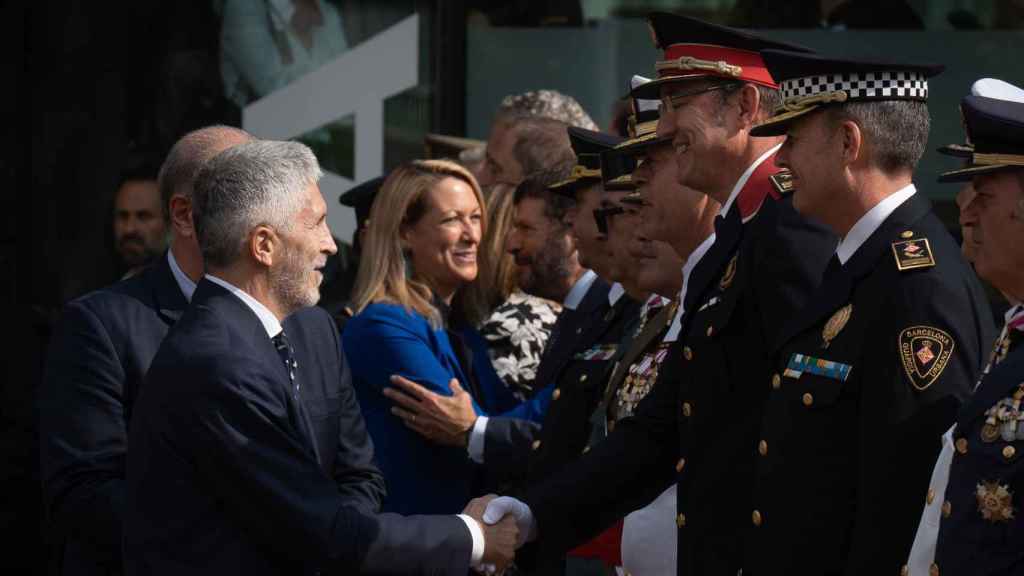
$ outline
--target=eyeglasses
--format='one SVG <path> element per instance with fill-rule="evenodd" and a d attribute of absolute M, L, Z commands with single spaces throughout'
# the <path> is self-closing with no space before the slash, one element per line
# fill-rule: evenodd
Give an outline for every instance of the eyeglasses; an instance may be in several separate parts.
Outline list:
<path fill-rule="evenodd" d="M 593 214 L 599 233 L 606 236 L 608 233 L 608 219 L 612 216 L 626 212 L 625 208 L 621 206 L 611 206 L 607 207 L 597 208 L 593 210 Z"/>
<path fill-rule="evenodd" d="M 672 93 L 661 97 L 661 102 L 662 110 L 670 112 L 674 111 L 679 105 L 680 101 L 694 96 L 713 91 L 724 89 L 731 89 L 739 84 L 732 82 L 725 82 L 702 88 L 688 91 Z"/>

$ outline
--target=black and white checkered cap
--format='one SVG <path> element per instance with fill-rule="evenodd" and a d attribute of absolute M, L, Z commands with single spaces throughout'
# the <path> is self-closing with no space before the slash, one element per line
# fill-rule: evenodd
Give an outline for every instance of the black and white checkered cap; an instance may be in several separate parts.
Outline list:
<path fill-rule="evenodd" d="M 870 72 L 832 74 L 802 77 L 781 81 L 780 88 L 782 100 L 787 103 L 795 99 L 801 99 L 823 93 L 841 91 L 847 93 L 847 100 L 881 100 L 902 99 L 926 101 L 928 96 L 928 83 L 925 74 L 911 71 L 878 71 Z"/>

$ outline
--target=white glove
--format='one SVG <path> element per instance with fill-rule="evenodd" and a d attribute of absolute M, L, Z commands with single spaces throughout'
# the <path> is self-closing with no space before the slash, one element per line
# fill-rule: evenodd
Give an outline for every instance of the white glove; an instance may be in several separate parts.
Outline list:
<path fill-rule="evenodd" d="M 537 530 L 535 521 L 532 512 L 528 506 L 520 500 L 506 496 L 501 496 L 491 501 L 487 506 L 483 515 L 483 521 L 490 526 L 497 523 L 504 517 L 510 514 L 514 517 L 519 530 L 519 534 L 516 546 L 518 548 L 527 542 L 535 539 Z"/>

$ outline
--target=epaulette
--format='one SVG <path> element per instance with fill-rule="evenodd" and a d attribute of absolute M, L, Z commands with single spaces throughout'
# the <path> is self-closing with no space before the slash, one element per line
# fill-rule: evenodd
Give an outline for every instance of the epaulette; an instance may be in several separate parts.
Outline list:
<path fill-rule="evenodd" d="M 900 271 L 904 271 L 932 267 L 936 265 L 933 253 L 927 238 L 914 238 L 914 232 L 909 229 L 900 234 L 901 240 L 892 242 L 892 249 L 897 266 Z"/>
<path fill-rule="evenodd" d="M 794 188 L 792 173 L 787 170 L 783 170 L 769 177 L 772 184 L 777 192 L 781 195 L 785 195 L 793 192 Z"/>

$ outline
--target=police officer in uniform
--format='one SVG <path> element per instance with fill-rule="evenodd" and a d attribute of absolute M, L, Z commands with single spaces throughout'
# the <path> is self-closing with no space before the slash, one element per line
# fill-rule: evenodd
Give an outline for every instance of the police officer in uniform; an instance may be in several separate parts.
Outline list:
<path fill-rule="evenodd" d="M 910 504 L 924 495 L 942 432 L 948 428 L 977 375 L 994 331 L 985 294 L 954 241 L 911 179 L 927 140 L 929 120 L 927 108 L 928 80 L 942 67 L 882 61 L 860 61 L 769 49 L 761 53 L 773 77 L 779 81 L 783 100 L 777 114 L 751 131 L 755 136 L 788 135 L 775 161 L 793 172 L 795 209 L 826 224 L 842 239 L 813 298 L 785 327 L 775 351 L 773 372 L 754 383 L 768 393 L 758 440 L 746 447 L 756 459 L 753 503 L 747 513 L 748 541 L 744 556 L 744 575 L 898 574 L 910 548 L 921 508 Z"/>
<path fill-rule="evenodd" d="M 661 95 L 662 105 L 657 134 L 672 138 L 679 182 L 710 196 L 723 206 L 714 241 L 703 255 L 697 254 L 681 300 L 680 334 L 663 364 L 656 384 L 631 418 L 621 421 L 607 440 L 549 480 L 527 488 L 522 499 L 500 498 L 489 504 L 483 520 L 493 522 L 507 512 L 518 516 L 522 533 L 535 536 L 535 546 L 554 550 L 571 546 L 634 509 L 646 504 L 674 482 L 677 486 L 677 574 L 735 574 L 741 564 L 742 517 L 749 518 L 749 478 L 755 466 L 748 447 L 756 436 L 756 424 L 767 389 L 754 385 L 769 373 L 768 346 L 779 332 L 781 323 L 800 309 L 817 284 L 835 245 L 835 237 L 821 227 L 796 214 L 787 195 L 787 184 L 772 161 L 779 144 L 750 137 L 750 129 L 773 111 L 765 105 L 777 96 L 777 85 L 756 51 L 769 47 L 790 47 L 751 34 L 680 16 L 654 13 L 650 19 L 657 45 L 665 50 L 664 58 L 656 64 L 660 77 L 633 94 L 642 98 Z"/>
<path fill-rule="evenodd" d="M 960 105 L 969 144 L 943 148 L 949 153 L 966 158 L 967 166 L 941 175 L 941 182 L 973 181 L 976 197 L 961 206 L 961 222 L 970 228 L 978 247 L 973 258 L 977 272 L 1011 300 L 1003 327 L 980 378 L 971 384 L 975 392 L 956 415 L 956 423 L 944 437 L 944 446 L 933 473 L 932 482 L 925 497 L 926 505 L 905 575 L 997 576 L 1024 574 L 1024 406 L 1024 307 L 1024 243 L 1024 97 L 1024 91 L 1008 85 L 985 80 L 975 83 L 973 94 L 988 93 L 991 97 L 975 95 L 966 96 Z M 983 88 L 994 85 L 1003 93 L 990 93 Z M 1005 97 L 1018 98 L 1018 102 L 1006 101 Z"/>

